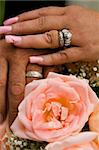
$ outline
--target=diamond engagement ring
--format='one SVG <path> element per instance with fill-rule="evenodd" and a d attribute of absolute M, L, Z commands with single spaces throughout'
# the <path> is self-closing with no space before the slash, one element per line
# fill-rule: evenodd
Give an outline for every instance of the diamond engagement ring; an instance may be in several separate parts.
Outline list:
<path fill-rule="evenodd" d="M 59 43 L 60 47 L 65 47 L 70 46 L 71 42 L 72 34 L 69 30 L 65 29 L 61 29 L 63 30 L 59 31 Z"/>
<path fill-rule="evenodd" d="M 26 73 L 26 77 L 31 78 L 43 78 L 43 76 L 40 72 L 36 71 L 29 71 Z"/>

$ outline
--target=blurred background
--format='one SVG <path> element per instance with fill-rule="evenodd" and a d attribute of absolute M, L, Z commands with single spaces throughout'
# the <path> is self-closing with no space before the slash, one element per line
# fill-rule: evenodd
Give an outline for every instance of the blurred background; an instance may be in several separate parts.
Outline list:
<path fill-rule="evenodd" d="M 79 5 L 89 8 L 96 10 L 98 10 L 99 12 L 99 0 L 67 0 L 68 4 L 71 5 L 72 4 Z"/>

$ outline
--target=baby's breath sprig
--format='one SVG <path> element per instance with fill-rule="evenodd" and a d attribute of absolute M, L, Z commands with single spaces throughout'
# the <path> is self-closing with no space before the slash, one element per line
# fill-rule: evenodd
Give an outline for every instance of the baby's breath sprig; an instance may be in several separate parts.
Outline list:
<path fill-rule="evenodd" d="M 72 74 L 79 78 L 83 79 L 83 78 L 88 80 L 91 87 L 99 87 L 99 61 L 91 63 L 87 62 L 86 63 L 84 62 L 79 62 L 66 64 L 67 69 L 70 75 L 71 74 Z"/>
<path fill-rule="evenodd" d="M 27 140 L 20 138 L 17 137 L 13 134 L 12 133 L 10 137 L 9 137 L 7 142 L 6 143 L 6 149 L 9 150 L 45 150 L 45 146 L 48 144 L 45 142 L 39 142 L 28 140 Z"/>

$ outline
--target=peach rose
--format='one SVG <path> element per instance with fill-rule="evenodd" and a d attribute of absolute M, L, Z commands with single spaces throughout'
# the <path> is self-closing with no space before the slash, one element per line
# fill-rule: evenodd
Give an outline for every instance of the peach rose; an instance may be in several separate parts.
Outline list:
<path fill-rule="evenodd" d="M 84 80 L 79 79 L 74 76 L 70 76 L 62 75 L 54 73 L 49 73 L 48 77 L 45 79 L 41 80 L 37 80 L 32 82 L 26 86 L 25 97 L 18 109 L 19 111 L 18 115 L 11 127 L 12 130 L 16 136 L 32 140 L 42 141 L 53 142 L 67 137 L 71 135 L 74 135 L 80 132 L 88 120 L 89 116 L 93 111 L 95 106 L 97 103 L 98 99 L 96 95 L 89 86 L 87 82 Z"/>
<path fill-rule="evenodd" d="M 48 150 L 99 150 L 99 147 L 92 141 L 97 137 L 97 133 L 93 132 L 83 132 L 81 133 L 80 133 L 74 136 L 71 136 L 63 140 L 56 142 L 48 144 L 45 149 Z"/>
<path fill-rule="evenodd" d="M 91 115 L 89 121 L 89 127 L 91 131 L 94 131 L 98 133 L 98 136 L 96 140 L 95 141 L 98 145 L 99 147 L 99 103 L 95 108 L 93 113 Z"/>

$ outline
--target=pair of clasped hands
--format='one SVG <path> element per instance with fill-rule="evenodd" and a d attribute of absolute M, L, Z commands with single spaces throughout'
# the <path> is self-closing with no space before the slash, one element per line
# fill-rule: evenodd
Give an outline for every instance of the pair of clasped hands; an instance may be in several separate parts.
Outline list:
<path fill-rule="evenodd" d="M 26 71 L 33 70 L 43 73 L 44 78 L 48 71 L 54 71 L 58 70 L 54 66 L 70 62 L 81 61 L 94 61 L 99 59 L 99 14 L 98 12 L 83 8 L 79 6 L 69 6 L 67 7 L 48 7 L 26 12 L 8 20 L 4 21 L 4 26 L 0 26 L 0 36 L 5 35 L 0 40 L 0 123 L 1 125 L 9 113 L 9 123 L 11 124 L 15 117 L 17 113 L 17 109 L 20 102 L 22 101 L 24 94 L 25 85 L 34 79 L 25 78 Z M 56 50 L 59 46 L 59 42 L 58 31 L 64 29 L 64 28 L 68 29 L 72 34 L 71 47 L 67 48 L 62 48 L 58 51 Z M 50 65 L 52 67 L 46 67 Z"/>

